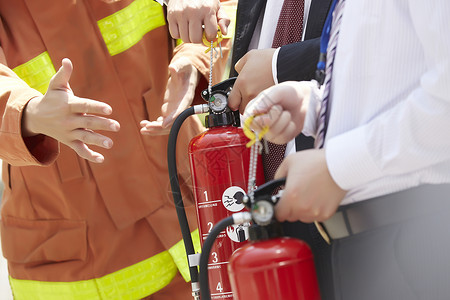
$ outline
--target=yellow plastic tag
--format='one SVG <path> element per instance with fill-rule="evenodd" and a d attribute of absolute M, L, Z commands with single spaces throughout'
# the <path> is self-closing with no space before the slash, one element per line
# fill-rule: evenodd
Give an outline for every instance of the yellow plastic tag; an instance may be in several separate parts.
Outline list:
<path fill-rule="evenodd" d="M 264 127 L 259 134 L 256 134 L 251 128 L 250 130 L 250 126 L 253 121 L 255 117 L 256 116 L 250 116 L 244 121 L 243 128 L 244 133 L 250 140 L 246 145 L 247 148 L 251 147 L 254 144 L 258 141 L 260 141 L 268 131 L 269 130 L 268 126 Z"/>
<path fill-rule="evenodd" d="M 217 35 L 214 41 L 213 42 L 213 48 L 216 48 L 220 42 L 224 39 L 223 35 L 219 26 L 218 25 Z M 211 41 L 208 41 L 206 37 L 205 31 L 203 31 L 203 35 L 202 40 L 204 45 L 208 47 L 207 51 L 206 49 L 205 52 L 206 53 L 207 53 L 212 50 L 211 47 Z"/>

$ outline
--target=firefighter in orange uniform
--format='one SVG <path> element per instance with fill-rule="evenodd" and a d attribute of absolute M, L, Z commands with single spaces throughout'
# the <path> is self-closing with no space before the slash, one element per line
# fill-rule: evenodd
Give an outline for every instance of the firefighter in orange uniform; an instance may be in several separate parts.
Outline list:
<path fill-rule="evenodd" d="M 0 157 L 3 161 L 3 180 L 5 187 L 2 201 L 1 222 L 1 238 L 3 254 L 7 258 L 11 285 L 15 299 L 158 299 L 191 299 L 188 268 L 171 194 L 167 166 L 167 123 L 157 128 L 176 106 L 189 106 L 200 88 L 205 88 L 209 72 L 209 56 L 202 45 L 181 43 L 177 47 L 170 37 L 163 7 L 152 0 L 59 0 L 27 0 L 5 1 L 0 2 Z M 177 157 L 184 199 L 192 202 L 187 151 L 188 140 L 204 129 L 196 117 L 191 117 L 184 125 L 180 134 Z M 150 120 L 153 125 L 152 136 L 140 133 L 142 120 Z M 189 224 L 196 224 L 193 205 L 187 204 Z M 216 62 L 214 69 L 216 82 L 219 78 L 224 58 Z M 230 44 L 222 42 L 223 54 L 227 55 Z M 233 1 L 222 1 L 222 5 L 234 5 Z"/>

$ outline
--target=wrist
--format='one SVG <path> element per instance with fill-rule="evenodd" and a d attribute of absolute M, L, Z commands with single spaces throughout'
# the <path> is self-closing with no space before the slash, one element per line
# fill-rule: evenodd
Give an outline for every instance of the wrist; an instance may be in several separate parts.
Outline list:
<path fill-rule="evenodd" d="M 35 97 L 31 99 L 30 99 L 26 105 L 25 106 L 22 113 L 21 128 L 21 132 L 23 137 L 27 137 L 34 136 L 39 134 L 33 125 L 34 123 L 33 121 L 34 117 L 33 113 L 35 110 L 36 103 L 39 102 L 40 97 Z"/>

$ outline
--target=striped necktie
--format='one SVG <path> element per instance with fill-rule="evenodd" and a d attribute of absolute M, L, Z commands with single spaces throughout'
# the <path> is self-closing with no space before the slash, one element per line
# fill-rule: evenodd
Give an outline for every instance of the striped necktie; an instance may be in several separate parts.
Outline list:
<path fill-rule="evenodd" d="M 319 116 L 319 122 L 318 131 L 315 142 L 315 148 L 323 148 L 325 140 L 326 131 L 327 131 L 329 113 L 328 109 L 330 100 L 330 93 L 332 77 L 332 73 L 336 51 L 340 27 L 342 19 L 344 4 L 345 6 L 345 0 L 336 0 L 338 1 L 335 8 L 333 12 L 333 17 L 331 25 L 330 36 L 327 49 L 326 60 L 325 76 L 324 85 L 324 89 Z"/>
<path fill-rule="evenodd" d="M 304 0 L 284 0 L 283 4 L 277 24 L 272 45 L 272 48 L 277 48 L 284 45 L 301 41 L 303 30 L 304 4 Z M 272 180 L 276 171 L 284 158 L 286 148 L 286 144 L 280 145 L 267 142 L 268 146 L 268 153 L 263 152 L 262 156 L 265 176 L 265 180 L 268 181 Z"/>

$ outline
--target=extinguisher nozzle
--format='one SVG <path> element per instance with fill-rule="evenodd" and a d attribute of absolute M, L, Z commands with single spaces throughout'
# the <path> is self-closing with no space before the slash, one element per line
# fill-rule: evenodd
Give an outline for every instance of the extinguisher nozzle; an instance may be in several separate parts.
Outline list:
<path fill-rule="evenodd" d="M 197 114 L 207 113 L 209 110 L 209 106 L 206 104 L 199 104 L 201 105 L 197 105 L 193 106 L 194 110 L 194 113 Z"/>
<path fill-rule="evenodd" d="M 232 215 L 234 224 L 241 224 L 246 223 L 252 221 L 252 216 L 250 212 L 240 212 Z"/>

